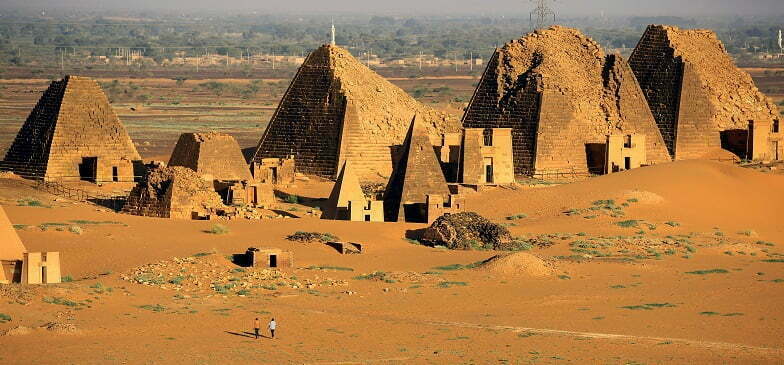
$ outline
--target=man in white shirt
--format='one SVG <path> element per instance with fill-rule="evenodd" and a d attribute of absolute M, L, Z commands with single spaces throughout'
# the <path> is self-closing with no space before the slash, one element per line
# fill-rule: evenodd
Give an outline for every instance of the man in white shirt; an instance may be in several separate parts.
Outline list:
<path fill-rule="evenodd" d="M 268 326 L 269 329 L 271 333 L 271 336 L 274 340 L 275 336 L 275 332 L 277 324 L 274 318 L 272 318 L 269 323 Z"/>

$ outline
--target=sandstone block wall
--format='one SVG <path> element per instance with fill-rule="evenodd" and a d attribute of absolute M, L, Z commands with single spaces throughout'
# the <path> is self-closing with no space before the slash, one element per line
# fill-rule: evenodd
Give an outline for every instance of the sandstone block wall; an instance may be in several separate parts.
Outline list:
<path fill-rule="evenodd" d="M 54 81 L 43 95 L 27 119 L 5 156 L 3 165 L 11 168 L 23 175 L 34 175 L 48 179 L 69 180 L 80 180 L 80 165 L 85 157 L 95 157 L 111 160 L 127 159 L 133 161 L 141 159 L 125 129 L 112 109 L 107 98 L 95 80 L 74 76 L 67 76 L 60 81 Z"/>
<path fill-rule="evenodd" d="M 226 134 L 214 133 L 185 133 L 180 136 L 167 166 L 179 166 L 188 167 L 207 180 L 239 181 L 252 179 L 249 167 L 246 163 L 239 145 L 232 136 Z"/>
<path fill-rule="evenodd" d="M 150 170 L 131 192 L 122 212 L 127 214 L 165 218 L 191 219 L 195 216 L 208 216 L 226 208 L 220 196 L 215 191 L 211 183 L 205 181 L 192 170 L 185 167 L 177 166 L 175 167 L 159 167 Z"/>

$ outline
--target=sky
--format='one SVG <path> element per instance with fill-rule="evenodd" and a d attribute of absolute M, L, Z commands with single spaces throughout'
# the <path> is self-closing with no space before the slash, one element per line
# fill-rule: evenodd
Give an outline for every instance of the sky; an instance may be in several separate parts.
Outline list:
<path fill-rule="evenodd" d="M 533 6 L 530 0 L 322 0 L 124 0 L 1 0 L 0 8 L 18 6 L 48 8 L 65 8 L 153 10 L 157 9 L 172 10 L 217 10 L 221 11 L 254 10 L 260 13 L 279 12 L 305 12 L 309 13 L 322 12 L 339 13 L 343 12 L 377 14 L 416 15 L 460 14 L 483 15 L 514 15 L 527 14 Z M 736 15 L 763 15 L 784 14 L 784 0 L 556 0 L 553 6 L 558 14 L 565 16 L 597 16 L 603 13 L 608 16 L 620 15 L 659 16 Z"/>

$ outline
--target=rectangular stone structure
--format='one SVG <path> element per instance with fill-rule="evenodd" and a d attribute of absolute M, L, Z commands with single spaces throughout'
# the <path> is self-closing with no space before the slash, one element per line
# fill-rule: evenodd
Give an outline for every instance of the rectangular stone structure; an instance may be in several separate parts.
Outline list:
<path fill-rule="evenodd" d="M 376 222 L 384 222 L 384 201 L 362 200 L 352 200 L 348 202 L 348 220 L 353 221 Z"/>
<path fill-rule="evenodd" d="M 289 251 L 285 251 L 275 248 L 264 248 L 258 249 L 254 248 L 250 248 L 246 251 L 246 255 L 250 267 L 273 268 L 286 269 L 294 267 L 293 253 Z"/>
<path fill-rule="evenodd" d="M 296 164 L 293 157 L 287 158 L 265 158 L 256 160 L 251 163 L 253 179 L 258 182 L 263 183 L 277 185 L 284 185 L 293 184 L 295 180 L 295 168 Z"/>
<path fill-rule="evenodd" d="M 748 135 L 749 140 L 747 156 L 752 160 L 767 162 L 781 160 L 784 155 L 784 133 L 782 133 L 778 119 L 772 122 L 768 121 L 750 121 Z"/>
<path fill-rule="evenodd" d="M 447 200 L 444 199 L 444 196 L 435 194 L 436 195 L 430 194 L 427 197 L 427 224 L 431 224 L 438 218 L 446 214 L 453 214 L 466 211 L 465 210 L 464 198 L 458 194 L 451 194 L 447 196 Z"/>
<path fill-rule="evenodd" d="M 472 185 L 489 185 L 510 184 L 515 182 L 512 146 L 512 128 L 493 128 L 488 130 L 481 128 L 465 128 L 464 133 L 461 160 L 461 183 Z"/>
<path fill-rule="evenodd" d="M 49 284 L 61 282 L 60 261 L 59 252 L 26 252 L 23 259 L 21 283 L 26 284 Z"/>
<path fill-rule="evenodd" d="M 624 171 L 639 167 L 646 164 L 645 136 L 634 134 L 625 135 L 619 134 L 607 135 L 607 142 L 606 146 L 607 156 L 605 160 L 606 164 L 604 168 L 606 174 Z"/>

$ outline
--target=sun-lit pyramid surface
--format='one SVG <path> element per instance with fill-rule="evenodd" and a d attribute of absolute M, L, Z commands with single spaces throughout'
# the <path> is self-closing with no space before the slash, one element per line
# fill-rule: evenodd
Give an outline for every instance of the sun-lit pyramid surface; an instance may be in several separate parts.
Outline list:
<path fill-rule="evenodd" d="M 85 157 L 94 157 L 110 160 L 126 159 L 132 161 L 141 159 L 128 134 L 110 105 L 108 99 L 97 82 L 89 78 L 73 76 L 67 76 L 61 80 L 52 82 L 28 117 L 5 156 L 2 165 L 20 174 L 53 179 L 67 179 L 78 180 L 80 176 L 79 166 Z"/>
<path fill-rule="evenodd" d="M 273 157 L 281 158 L 294 155 L 298 172 L 333 178 L 345 159 L 351 159 L 360 179 L 390 175 L 392 168 L 392 147 L 402 143 L 413 115 L 419 115 L 428 132 L 434 134 L 458 129 L 459 122 L 454 118 L 422 105 L 401 89 L 387 81 L 354 58 L 347 50 L 336 46 L 324 45 L 310 54 L 298 71 L 271 120 L 259 143 L 254 159 Z"/>
<path fill-rule="evenodd" d="M 251 180 L 250 170 L 242 154 L 240 146 L 231 135 L 212 132 L 208 133 L 185 133 L 180 136 L 167 166 L 182 166 L 190 168 L 195 171 L 201 176 L 209 180 L 239 181 L 244 180 Z"/>
<path fill-rule="evenodd" d="M 560 170 L 589 172 L 589 145 L 605 145 L 607 134 L 636 133 L 646 135 L 646 148 L 648 163 L 668 162 L 669 157 L 649 108 L 629 66 L 619 55 L 606 55 L 598 44 L 574 29 L 555 26 L 548 29 L 533 32 L 498 49 L 490 60 L 463 118 L 465 128 L 512 128 L 515 173 L 519 175 Z"/>

